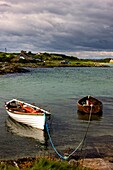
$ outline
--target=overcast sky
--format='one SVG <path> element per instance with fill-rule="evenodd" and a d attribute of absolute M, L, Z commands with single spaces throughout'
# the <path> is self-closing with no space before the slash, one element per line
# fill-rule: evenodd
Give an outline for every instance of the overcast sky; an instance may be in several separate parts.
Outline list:
<path fill-rule="evenodd" d="M 46 51 L 53 52 L 72 52 L 84 50 L 85 51 L 89 50 L 90 51 L 98 50 L 107 51 L 113 51 L 113 0 L 0 0 L 0 51 L 4 51 L 6 47 L 8 52 L 17 52 L 23 50 L 34 52 Z"/>

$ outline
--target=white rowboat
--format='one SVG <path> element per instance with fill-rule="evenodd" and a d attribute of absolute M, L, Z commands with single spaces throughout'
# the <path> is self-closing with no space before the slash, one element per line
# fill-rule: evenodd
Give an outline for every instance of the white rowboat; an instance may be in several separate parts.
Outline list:
<path fill-rule="evenodd" d="M 18 122 L 20 122 L 28 125 L 39 129 L 44 130 L 46 121 L 46 116 L 51 115 L 51 113 L 45 110 L 31 104 L 29 104 L 25 102 L 15 99 L 13 99 L 5 103 L 5 107 L 7 112 L 9 116 Z"/>

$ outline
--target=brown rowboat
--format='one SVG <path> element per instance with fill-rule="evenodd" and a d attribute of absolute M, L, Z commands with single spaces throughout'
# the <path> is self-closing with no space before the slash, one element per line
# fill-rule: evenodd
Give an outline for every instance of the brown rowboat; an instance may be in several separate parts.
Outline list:
<path fill-rule="evenodd" d="M 103 106 L 101 101 L 91 96 L 87 96 L 85 97 L 84 97 L 78 101 L 77 106 L 78 107 L 78 111 L 85 113 L 89 113 L 88 114 L 91 112 L 93 114 L 102 113 Z"/>

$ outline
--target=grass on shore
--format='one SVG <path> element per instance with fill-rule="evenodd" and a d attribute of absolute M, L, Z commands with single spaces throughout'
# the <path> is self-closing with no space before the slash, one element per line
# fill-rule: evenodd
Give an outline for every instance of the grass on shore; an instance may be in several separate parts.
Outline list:
<path fill-rule="evenodd" d="M 28 161 L 20 163 L 18 163 L 14 161 L 12 162 L 15 164 L 11 165 L 11 163 L 5 162 L 1 162 L 0 166 L 0 170 L 18 170 L 16 169 L 23 170 L 92 170 L 89 168 L 83 168 L 78 166 L 74 164 L 68 164 L 70 163 L 66 161 L 66 162 L 61 161 L 57 160 L 51 160 L 44 158 L 40 158 L 40 159 L 33 161 Z"/>

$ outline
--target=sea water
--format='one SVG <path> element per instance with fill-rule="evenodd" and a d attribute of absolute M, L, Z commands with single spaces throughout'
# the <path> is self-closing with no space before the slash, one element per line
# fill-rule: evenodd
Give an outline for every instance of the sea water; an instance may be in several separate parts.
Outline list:
<path fill-rule="evenodd" d="M 10 74 L 0 76 L 0 159 L 10 159 L 28 156 L 34 156 L 42 154 L 46 154 L 46 152 L 54 152 L 49 141 L 48 137 L 41 131 L 39 131 L 13 121 L 9 119 L 4 107 L 4 103 L 9 100 L 15 98 L 22 100 L 29 103 L 34 103 L 38 106 L 46 110 L 51 112 L 51 125 L 50 127 L 51 137 L 55 146 L 58 150 L 62 152 L 69 148 L 75 149 L 79 144 L 85 135 L 88 124 L 88 117 L 79 114 L 77 110 L 77 101 L 81 98 L 87 95 L 93 96 L 101 100 L 103 104 L 103 113 L 101 117 L 97 117 L 92 120 L 87 135 L 87 139 L 90 138 L 90 140 L 87 140 L 87 146 L 93 146 L 95 142 L 100 145 L 104 145 L 106 137 L 110 136 L 110 142 L 113 141 L 112 137 L 113 133 L 113 68 L 111 67 L 57 67 L 52 68 L 42 68 L 30 69 L 30 72 L 26 73 Z M 109 137 L 108 140 L 109 143 Z M 45 143 L 43 141 L 44 139 Z"/>

